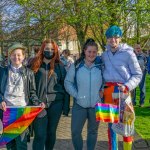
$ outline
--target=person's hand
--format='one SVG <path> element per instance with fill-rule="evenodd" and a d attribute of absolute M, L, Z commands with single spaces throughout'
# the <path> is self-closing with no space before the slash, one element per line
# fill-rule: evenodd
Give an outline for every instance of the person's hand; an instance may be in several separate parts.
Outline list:
<path fill-rule="evenodd" d="M 103 98 L 103 94 L 104 96 L 103 91 L 100 91 L 99 94 L 100 94 L 100 98 Z"/>
<path fill-rule="evenodd" d="M 1 110 L 6 111 L 6 102 L 2 101 L 4 102 L 1 102 L 0 107 L 0 109 L 3 109 Z"/>
<path fill-rule="evenodd" d="M 63 116 L 66 117 L 68 117 L 69 113 L 63 112 Z"/>
<path fill-rule="evenodd" d="M 45 103 L 41 102 L 43 103 L 40 103 L 40 106 L 44 109 L 46 107 Z"/>
<path fill-rule="evenodd" d="M 63 114 L 66 118 L 69 114 L 70 109 L 66 109 L 68 110 L 64 109 L 63 112 Z"/>
<path fill-rule="evenodd" d="M 126 86 L 122 84 L 119 84 L 118 82 L 118 87 L 119 85 L 118 89 L 122 92 L 126 91 Z"/>

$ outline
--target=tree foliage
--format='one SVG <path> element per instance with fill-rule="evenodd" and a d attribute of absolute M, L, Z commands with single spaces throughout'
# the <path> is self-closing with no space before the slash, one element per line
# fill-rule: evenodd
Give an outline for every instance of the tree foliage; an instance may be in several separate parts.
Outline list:
<path fill-rule="evenodd" d="M 1 15 L 3 16 L 7 14 L 7 17 L 0 17 L 5 18 L 1 23 L 4 27 L 0 29 L 8 32 L 9 31 L 21 29 L 25 31 L 24 35 L 30 38 L 30 36 L 34 36 L 33 33 L 41 39 L 45 37 L 50 37 L 54 38 L 58 40 L 59 31 L 62 27 L 67 26 L 73 27 L 76 32 L 78 42 L 81 48 L 85 40 L 89 36 L 94 38 L 98 42 L 100 46 L 103 51 L 106 43 L 105 32 L 108 27 L 112 25 L 119 25 L 123 30 L 123 41 L 128 43 L 132 45 L 140 42 L 144 46 L 149 39 L 150 35 L 150 9 L 149 0 L 43 0 L 19 0 L 15 1 L 11 0 L 7 1 L 4 2 L 9 6 L 6 10 L 6 5 L 0 3 L 0 6 L 3 10 Z M 13 17 L 10 13 L 10 9 L 13 13 Z M 31 27 L 35 25 L 35 28 Z M 67 35 L 71 33 L 69 32 Z"/>

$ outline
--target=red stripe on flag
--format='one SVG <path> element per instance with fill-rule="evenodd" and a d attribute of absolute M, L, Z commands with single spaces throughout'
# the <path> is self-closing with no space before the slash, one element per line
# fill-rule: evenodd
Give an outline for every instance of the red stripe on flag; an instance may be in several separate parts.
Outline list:
<path fill-rule="evenodd" d="M 12 127 L 16 128 L 14 127 L 18 127 L 18 124 L 20 126 L 25 125 L 23 126 L 27 126 L 34 120 L 38 113 L 42 111 L 42 108 L 33 108 L 32 113 L 31 112 L 31 111 L 27 114 L 22 115 L 21 117 L 16 120 L 13 124 L 11 124 L 3 129 L 5 130 L 3 131 L 6 131 L 12 128 Z"/>

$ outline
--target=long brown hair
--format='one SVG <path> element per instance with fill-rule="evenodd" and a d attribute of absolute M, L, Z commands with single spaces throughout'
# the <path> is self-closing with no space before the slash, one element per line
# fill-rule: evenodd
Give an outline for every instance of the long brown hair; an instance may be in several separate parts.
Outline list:
<path fill-rule="evenodd" d="M 49 78 L 54 72 L 55 63 L 60 63 L 60 58 L 58 50 L 58 46 L 57 45 L 54 41 L 50 39 L 46 39 L 42 44 L 40 50 L 37 55 L 34 59 L 32 64 L 31 67 L 31 68 L 34 72 L 35 74 L 39 69 L 40 67 L 43 62 L 44 57 L 43 52 L 46 45 L 47 44 L 51 43 L 53 47 L 54 51 L 53 57 L 50 61 L 50 68 L 48 76 L 49 74 Z"/>

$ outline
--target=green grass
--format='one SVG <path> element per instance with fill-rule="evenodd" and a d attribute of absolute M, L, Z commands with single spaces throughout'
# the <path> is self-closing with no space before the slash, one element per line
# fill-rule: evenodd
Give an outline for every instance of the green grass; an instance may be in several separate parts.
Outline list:
<path fill-rule="evenodd" d="M 135 124 L 135 129 L 138 134 L 142 136 L 142 138 L 147 139 L 149 139 L 150 141 L 150 101 L 149 103 L 150 99 L 150 76 L 149 74 L 146 78 L 146 97 L 144 107 L 140 108 L 142 107 L 136 106 L 135 109 L 135 113 L 136 117 Z M 139 89 L 137 89 L 137 105 L 139 102 Z"/>

